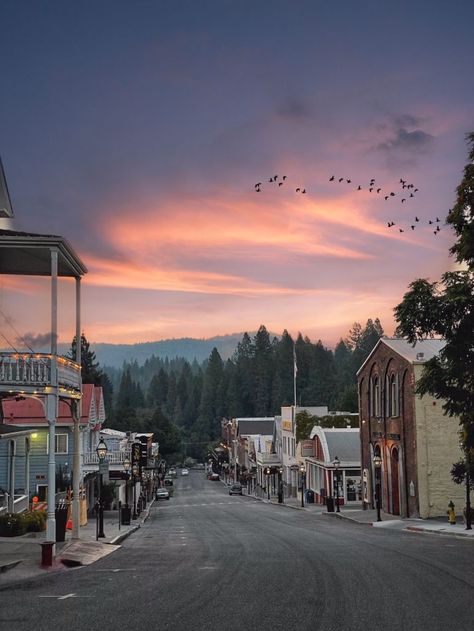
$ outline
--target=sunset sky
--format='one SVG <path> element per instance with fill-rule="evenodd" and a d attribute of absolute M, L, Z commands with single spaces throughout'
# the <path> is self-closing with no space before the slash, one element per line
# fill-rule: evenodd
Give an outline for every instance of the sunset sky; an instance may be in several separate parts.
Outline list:
<path fill-rule="evenodd" d="M 347 334 L 353 322 L 379 317 L 388 335 L 394 331 L 392 312 L 411 281 L 418 277 L 436 278 L 453 264 L 447 253 L 454 237 L 444 224 L 467 158 L 465 134 L 474 130 L 474 3 L 470 0 L 375 0 L 324 2 L 317 0 L 131 0 L 47 1 L 0 0 L 1 58 L 0 149 L 14 209 L 15 229 L 65 236 L 90 270 L 83 282 L 83 329 L 90 342 L 143 342 L 175 337 L 205 337 L 255 329 L 262 323 L 273 332 L 301 333 L 331 346 Z M 0 281 L 0 329 L 10 339 L 28 335 L 34 344 L 50 328 L 48 281 L 1 276 Z M 62 282 L 60 324 L 61 342 L 73 336 L 74 285 Z M 402 190 L 400 178 L 415 187 Z M 278 173 L 277 183 L 267 181 Z"/>

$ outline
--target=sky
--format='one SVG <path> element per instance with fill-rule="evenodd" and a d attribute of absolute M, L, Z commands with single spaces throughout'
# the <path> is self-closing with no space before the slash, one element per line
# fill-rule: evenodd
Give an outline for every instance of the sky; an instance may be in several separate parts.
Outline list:
<path fill-rule="evenodd" d="M 367 0 L 330 3 L 317 0 L 148 0 L 57 0 L 0 0 L 0 54 L 1 60 L 0 151 L 13 204 L 14 229 L 65 236 L 88 268 L 82 291 L 82 328 L 90 342 L 132 343 L 183 337 L 203 338 L 256 329 L 263 323 L 271 332 L 301 333 L 330 347 L 347 335 L 353 323 L 379 317 L 387 335 L 394 330 L 393 309 L 415 277 L 437 278 L 454 264 L 448 253 L 454 237 L 444 221 L 467 159 L 466 133 L 473 131 L 474 82 L 472 78 L 474 5 L 471 0 Z M 0 276 L 0 331 L 10 340 L 28 339 L 34 346 L 50 330 L 50 301 L 48 280 Z M 74 333 L 74 284 L 62 280 L 60 292 L 60 341 L 69 342 Z"/>

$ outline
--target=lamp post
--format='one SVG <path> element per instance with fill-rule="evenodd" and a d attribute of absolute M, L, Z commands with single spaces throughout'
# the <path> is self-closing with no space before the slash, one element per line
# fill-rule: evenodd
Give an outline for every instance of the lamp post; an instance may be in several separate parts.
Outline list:
<path fill-rule="evenodd" d="M 123 466 L 125 474 L 125 505 L 122 509 L 122 523 L 125 525 L 130 525 L 130 512 L 131 514 L 130 508 L 128 504 L 128 488 L 129 474 L 131 466 L 130 458 L 126 457 L 123 462 Z"/>
<path fill-rule="evenodd" d="M 139 473 L 139 467 L 137 464 L 133 464 L 132 469 L 133 491 L 133 512 L 132 519 L 135 520 L 138 518 L 137 512 L 136 493 L 136 478 L 138 477 Z"/>
<path fill-rule="evenodd" d="M 304 501 L 305 481 L 305 469 L 303 463 L 300 467 L 301 481 L 301 507 L 304 507 Z"/>
<path fill-rule="evenodd" d="M 279 466 L 278 473 L 278 503 L 281 504 L 283 503 L 283 482 L 282 478 L 283 468 Z"/>
<path fill-rule="evenodd" d="M 380 500 L 381 492 L 381 481 L 380 483 L 382 460 L 378 454 L 373 457 L 373 462 L 375 470 L 376 486 L 376 502 L 377 518 L 377 522 L 382 521 L 380 512 L 381 512 Z"/>
<path fill-rule="evenodd" d="M 105 537 L 104 530 L 104 519 L 103 496 L 103 475 L 101 471 L 101 466 L 105 459 L 107 452 L 107 445 L 102 438 L 97 445 L 96 450 L 97 455 L 99 460 L 99 499 L 98 522 L 98 529 L 96 539 Z"/>
<path fill-rule="evenodd" d="M 336 504 L 337 506 L 336 511 L 340 514 L 339 495 L 339 468 L 341 463 L 337 456 L 336 456 L 333 462 L 333 464 L 336 474 Z"/>
<path fill-rule="evenodd" d="M 270 478 L 269 478 L 271 471 L 269 467 L 268 467 L 265 469 L 265 473 L 267 477 L 266 480 L 267 492 L 267 496 L 268 502 L 270 499 Z"/>

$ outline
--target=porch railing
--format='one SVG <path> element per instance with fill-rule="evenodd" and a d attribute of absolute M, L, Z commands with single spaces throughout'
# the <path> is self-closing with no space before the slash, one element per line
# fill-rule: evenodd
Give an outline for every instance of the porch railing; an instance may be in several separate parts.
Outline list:
<path fill-rule="evenodd" d="M 0 353 L 0 386 L 8 386 L 12 388 L 34 387 L 41 388 L 51 385 L 51 355 L 47 354 L 31 353 Z M 58 383 L 60 387 L 77 390 L 81 389 L 81 369 L 79 365 L 67 358 L 58 356 Z"/>
<path fill-rule="evenodd" d="M 111 464 L 118 464 L 123 465 L 123 463 L 127 457 L 130 459 L 130 451 L 109 451 L 106 455 L 106 460 Z M 83 455 L 83 461 L 84 465 L 99 465 L 99 459 L 96 452 L 85 452 Z"/>

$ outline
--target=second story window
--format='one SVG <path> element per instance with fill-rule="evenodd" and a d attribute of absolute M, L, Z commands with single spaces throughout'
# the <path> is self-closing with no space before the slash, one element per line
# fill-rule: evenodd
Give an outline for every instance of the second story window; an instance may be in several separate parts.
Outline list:
<path fill-rule="evenodd" d="M 380 417 L 380 384 L 379 379 L 377 375 L 374 375 L 371 380 L 371 395 L 370 399 L 371 409 L 371 415 L 375 417 Z"/>
<path fill-rule="evenodd" d="M 389 377 L 388 389 L 389 407 L 389 417 L 395 417 L 399 416 L 400 412 L 399 407 L 399 381 L 398 374 L 393 373 Z"/>
<path fill-rule="evenodd" d="M 65 432 L 64 434 L 57 433 L 55 436 L 55 454 L 68 454 L 68 436 Z M 49 453 L 49 435 L 47 435 L 47 453 Z"/>

